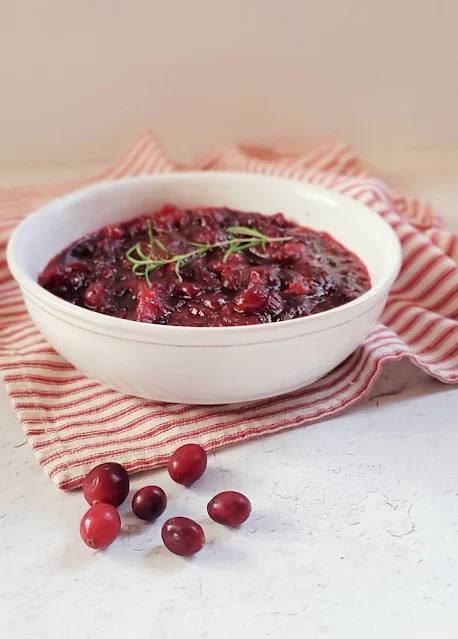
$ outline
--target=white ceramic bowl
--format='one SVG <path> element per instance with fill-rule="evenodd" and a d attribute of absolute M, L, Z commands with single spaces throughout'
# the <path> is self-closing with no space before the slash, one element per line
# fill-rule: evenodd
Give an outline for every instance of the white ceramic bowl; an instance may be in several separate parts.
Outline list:
<path fill-rule="evenodd" d="M 329 372 L 352 353 L 368 333 L 383 309 L 390 287 L 398 273 L 401 262 L 400 245 L 393 231 L 378 215 L 360 203 L 325 189 L 290 180 L 245 174 L 212 172 L 202 173 L 182 172 L 128 179 L 89 187 L 52 202 L 30 216 L 16 229 L 9 243 L 7 255 L 10 270 L 19 284 L 31 318 L 44 336 L 60 354 L 85 374 L 124 393 L 162 401 L 202 404 L 217 404 L 249 401 L 285 393 L 307 385 Z M 357 255 L 367 266 L 372 282 L 372 288 L 361 297 L 345 305 L 313 316 L 265 325 L 211 328 L 163 326 L 135 322 L 102 315 L 70 304 L 49 293 L 37 284 L 37 276 L 52 257 L 73 241 L 107 224 L 122 221 L 159 208 L 166 202 L 183 207 L 224 206 L 267 214 L 283 212 L 287 218 L 314 229 L 326 231 Z"/>

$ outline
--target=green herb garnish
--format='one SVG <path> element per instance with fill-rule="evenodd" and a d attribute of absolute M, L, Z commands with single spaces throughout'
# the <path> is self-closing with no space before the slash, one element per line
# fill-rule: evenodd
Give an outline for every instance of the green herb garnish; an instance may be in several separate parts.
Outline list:
<path fill-rule="evenodd" d="M 126 258 L 132 265 L 132 272 L 138 276 L 144 277 L 149 285 L 152 285 L 148 274 L 157 269 L 170 264 L 174 264 L 174 271 L 179 281 L 183 281 L 179 270 L 198 257 L 216 248 L 226 248 L 222 261 L 226 263 L 231 254 L 260 246 L 264 251 L 267 245 L 292 240 L 290 236 L 272 238 L 265 235 L 256 229 L 240 226 L 227 227 L 226 231 L 230 238 L 226 240 L 212 244 L 188 243 L 194 249 L 184 254 L 174 254 L 158 239 L 154 237 L 153 231 L 150 221 L 148 223 L 149 256 L 141 249 L 141 242 L 137 243 L 126 252 Z M 158 255 L 158 248 L 162 254 Z"/>

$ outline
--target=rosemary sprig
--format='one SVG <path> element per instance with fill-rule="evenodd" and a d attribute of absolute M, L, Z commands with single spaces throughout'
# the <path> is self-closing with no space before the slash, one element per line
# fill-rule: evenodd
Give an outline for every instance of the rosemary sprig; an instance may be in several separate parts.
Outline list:
<path fill-rule="evenodd" d="M 272 238 L 265 235 L 256 229 L 242 226 L 229 226 L 226 231 L 230 238 L 223 241 L 211 244 L 204 244 L 192 242 L 187 243 L 193 249 L 183 254 L 174 254 L 154 235 L 150 221 L 148 219 L 148 233 L 149 255 L 146 255 L 139 241 L 126 252 L 126 258 L 132 265 L 133 273 L 146 279 L 147 283 L 151 285 L 149 274 L 156 269 L 172 264 L 174 265 L 174 271 L 178 280 L 182 281 L 180 270 L 190 262 L 211 250 L 218 248 L 226 248 L 222 261 L 226 263 L 231 254 L 260 246 L 264 251 L 268 244 L 283 242 L 291 240 L 291 236 L 278 237 Z"/>

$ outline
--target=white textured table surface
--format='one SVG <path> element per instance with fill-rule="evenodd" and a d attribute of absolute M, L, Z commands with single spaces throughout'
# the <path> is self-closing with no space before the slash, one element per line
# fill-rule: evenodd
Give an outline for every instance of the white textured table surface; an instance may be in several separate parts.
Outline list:
<path fill-rule="evenodd" d="M 142 526 L 123 506 L 125 533 L 106 552 L 92 552 L 79 540 L 79 521 L 87 506 L 80 492 L 64 493 L 57 490 L 40 469 L 16 419 L 3 388 L 0 393 L 0 633 L 1 639 L 81 639 L 85 638 L 186 639 L 281 638 L 380 639 L 404 637 L 456 639 L 458 622 L 458 434 L 456 426 L 458 395 L 456 389 L 435 382 L 406 362 L 387 366 L 369 398 L 341 416 L 304 428 L 211 454 L 206 475 L 190 490 L 176 486 L 163 471 L 134 476 L 131 489 L 153 482 L 163 486 L 169 496 L 169 507 L 158 524 Z M 160 524 L 166 517 L 180 514 L 198 519 L 205 526 L 208 544 L 193 560 L 183 560 L 168 553 L 160 544 Z M 235 533 L 207 521 L 205 505 L 214 492 L 231 488 L 246 493 L 253 502 L 253 517 Z M 454 191 L 444 189 L 442 199 L 455 202 Z"/>

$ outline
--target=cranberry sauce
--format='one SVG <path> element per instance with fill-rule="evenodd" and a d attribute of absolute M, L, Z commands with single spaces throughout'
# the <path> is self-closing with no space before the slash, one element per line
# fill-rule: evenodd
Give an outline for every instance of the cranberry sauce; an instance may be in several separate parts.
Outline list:
<path fill-rule="evenodd" d="M 370 288 L 370 279 L 366 268 L 358 258 L 325 233 L 313 231 L 286 220 L 282 214 L 271 216 L 230 210 L 225 208 L 184 210 L 165 205 L 162 210 L 153 215 L 144 215 L 120 224 L 108 226 L 75 242 L 50 261 L 38 278 L 39 284 L 55 295 L 76 305 L 112 316 L 149 323 L 183 326 L 234 326 L 274 322 L 306 316 L 337 307 L 357 298 Z M 125 253 L 138 243 L 143 256 L 151 260 L 150 237 L 154 237 L 155 255 L 163 259 L 196 251 L 195 244 L 204 245 L 223 243 L 222 247 L 205 249 L 182 262 L 177 273 L 176 263 L 164 264 L 142 276 L 142 268 L 133 273 L 133 264 Z M 234 238 L 227 229 L 232 227 L 246 227 L 278 240 L 241 249 L 228 255 L 227 241 Z"/>

